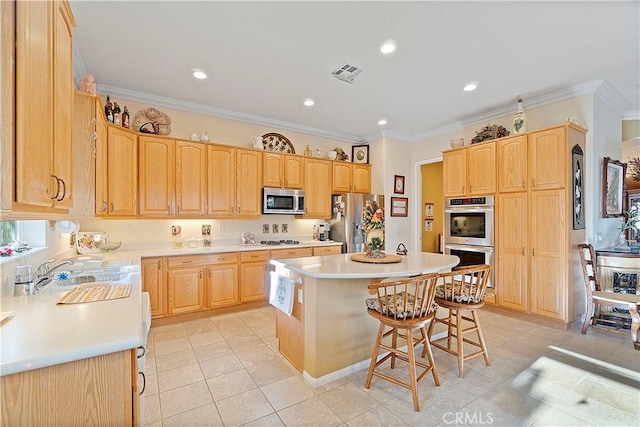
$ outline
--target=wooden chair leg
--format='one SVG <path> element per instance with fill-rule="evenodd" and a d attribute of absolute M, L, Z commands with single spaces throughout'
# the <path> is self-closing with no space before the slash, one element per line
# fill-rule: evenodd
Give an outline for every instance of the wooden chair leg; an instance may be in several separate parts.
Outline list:
<path fill-rule="evenodd" d="M 379 354 L 379 350 L 381 342 L 384 332 L 384 324 L 381 323 L 379 329 L 378 333 L 374 347 L 370 365 L 367 376 L 365 387 L 369 389 L 372 379 L 374 370 L 377 362 L 377 358 Z"/>
<path fill-rule="evenodd" d="M 464 379 L 464 363 L 463 340 L 463 329 L 462 310 L 455 310 L 456 322 L 457 355 L 458 359 L 459 377 Z"/>
<path fill-rule="evenodd" d="M 481 328 L 478 315 L 477 310 L 472 310 L 472 314 L 476 328 L 477 328 L 476 332 L 477 332 L 479 343 L 483 352 L 484 359 L 487 366 L 490 366 L 490 361 L 488 356 L 488 352 L 484 338 Z"/>
<path fill-rule="evenodd" d="M 594 317 L 592 318 L 593 311 L 594 309 L 592 300 L 588 300 L 590 301 L 587 301 L 587 305 L 585 315 L 585 317 L 582 329 L 582 334 L 586 334 L 591 322 L 591 321 L 595 319 L 595 315 L 593 315 Z"/>
<path fill-rule="evenodd" d="M 447 347 L 450 351 L 452 339 L 453 333 L 452 335 L 453 329 L 452 323 L 453 315 L 453 310 L 449 310 L 448 320 L 447 339 Z"/>
<path fill-rule="evenodd" d="M 412 331 L 413 330 L 409 329 L 406 331 L 407 335 L 407 350 L 411 387 L 412 394 L 414 406 L 414 411 L 419 412 L 419 402 L 417 390 L 416 368 L 415 361 L 414 346 L 414 342 L 412 336 Z"/>
<path fill-rule="evenodd" d="M 438 376 L 436 367 L 432 351 L 429 340 L 427 338 L 424 345 L 422 358 L 426 355 L 430 365 L 432 368 L 432 375 L 434 380 L 434 384 L 438 387 L 440 386 L 439 378 Z M 424 326 L 421 330 L 423 331 L 423 337 L 426 333 L 426 328 Z M 435 322 L 432 319 L 431 323 Z"/>
<path fill-rule="evenodd" d="M 393 349 L 397 349 L 397 342 L 398 332 L 397 328 L 393 328 L 392 339 L 392 347 Z M 391 363 L 390 361 L 391 370 L 395 368 L 396 353 L 392 352 L 391 357 Z"/>
<path fill-rule="evenodd" d="M 638 340 L 638 332 L 640 329 L 640 314 L 638 313 L 639 305 L 633 302 L 629 304 L 629 310 L 632 322 L 631 327 L 631 336 L 634 347 L 636 350 L 640 350 L 640 343 Z"/>

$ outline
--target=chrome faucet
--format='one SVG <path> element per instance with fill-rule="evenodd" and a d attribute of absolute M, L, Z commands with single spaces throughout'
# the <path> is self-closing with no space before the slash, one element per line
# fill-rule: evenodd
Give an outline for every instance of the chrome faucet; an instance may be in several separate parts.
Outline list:
<path fill-rule="evenodd" d="M 68 261 L 63 261 L 53 266 L 48 265 L 56 261 L 53 259 L 44 262 L 38 266 L 34 274 L 34 291 L 36 292 L 48 284 L 52 280 L 51 273 L 64 265 L 68 265 L 73 264 L 73 261 L 67 260 Z"/>

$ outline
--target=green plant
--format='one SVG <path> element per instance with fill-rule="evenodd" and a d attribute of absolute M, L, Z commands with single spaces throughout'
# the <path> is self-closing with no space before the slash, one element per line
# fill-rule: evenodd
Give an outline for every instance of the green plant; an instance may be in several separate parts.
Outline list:
<path fill-rule="evenodd" d="M 639 236 L 638 232 L 640 228 L 640 208 L 637 206 L 632 206 L 629 210 L 625 212 L 619 228 L 620 235 L 623 235 L 627 230 L 631 230 L 636 238 Z"/>

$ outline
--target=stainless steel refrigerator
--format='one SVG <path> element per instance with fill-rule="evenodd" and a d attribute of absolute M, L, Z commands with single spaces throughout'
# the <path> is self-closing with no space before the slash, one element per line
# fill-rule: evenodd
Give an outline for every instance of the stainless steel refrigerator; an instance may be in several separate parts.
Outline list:
<path fill-rule="evenodd" d="M 333 213 L 330 222 L 330 234 L 331 240 L 343 243 L 342 249 L 344 253 L 355 253 L 364 251 L 365 235 L 364 231 L 361 226 L 362 218 L 362 210 L 367 200 L 371 200 L 376 202 L 380 208 L 384 209 L 384 195 L 376 194 L 366 194 L 344 193 L 342 194 L 336 194 L 332 196 Z"/>

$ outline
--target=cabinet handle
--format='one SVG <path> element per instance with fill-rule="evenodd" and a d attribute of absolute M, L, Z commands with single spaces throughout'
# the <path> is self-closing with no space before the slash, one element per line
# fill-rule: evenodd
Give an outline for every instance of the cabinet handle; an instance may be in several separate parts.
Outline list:
<path fill-rule="evenodd" d="M 279 180 L 279 185 L 282 186 L 282 179 Z"/>
<path fill-rule="evenodd" d="M 241 206 L 238 206 L 237 210 L 237 214 L 240 214 L 241 212 Z"/>
<path fill-rule="evenodd" d="M 160 259 L 157 263 L 158 270 L 161 270 L 161 262 Z"/>
<path fill-rule="evenodd" d="M 523 246 L 522 251 L 522 256 L 526 255 L 525 254 L 525 250 Z"/>
<path fill-rule="evenodd" d="M 180 206 L 181 205 L 177 204 L 176 214 L 179 214 L 180 212 Z"/>
<path fill-rule="evenodd" d="M 114 211 L 114 204 L 112 203 L 110 203 L 111 208 L 110 212 L 113 213 Z"/>
<path fill-rule="evenodd" d="M 525 188 L 526 184 L 526 182 L 523 178 L 522 183 L 522 188 Z"/>
<path fill-rule="evenodd" d="M 251 255 L 251 258 L 258 258 L 258 256 L 256 255 Z"/>
<path fill-rule="evenodd" d="M 170 204 L 169 206 L 168 204 L 167 210 L 167 214 L 170 214 L 171 212 Z"/>
<path fill-rule="evenodd" d="M 62 184 L 62 188 L 63 190 L 62 195 L 61 197 L 56 199 L 57 201 L 61 201 L 65 198 L 66 194 L 66 184 L 64 180 L 62 179 L 58 179 L 59 183 L 61 182 Z"/>
<path fill-rule="evenodd" d="M 140 390 L 139 395 L 142 395 L 144 392 L 146 388 L 146 377 L 144 373 L 144 372 L 139 371 L 138 374 L 141 375 L 142 375 L 143 383 L 143 387 L 141 391 Z"/>
<path fill-rule="evenodd" d="M 211 278 L 212 276 L 212 274 L 211 269 L 208 269 L 208 277 Z"/>
<path fill-rule="evenodd" d="M 536 188 L 535 187 L 536 185 L 535 182 L 535 178 L 533 178 L 532 181 L 532 187 Z"/>
<path fill-rule="evenodd" d="M 189 260 L 185 261 L 181 261 L 182 264 L 188 264 L 192 262 L 192 260 Z"/>
<path fill-rule="evenodd" d="M 54 195 L 49 198 L 53 200 L 56 199 L 56 201 L 60 192 L 60 180 L 57 176 L 52 174 L 53 175 L 49 175 L 56 180 L 57 187 L 55 195 Z"/>
<path fill-rule="evenodd" d="M 107 202 L 103 200 L 102 202 L 103 206 L 102 212 L 108 212 L 108 204 Z"/>
<path fill-rule="evenodd" d="M 201 279 L 203 278 L 202 271 L 200 271 L 199 276 L 200 280 Z"/>
<path fill-rule="evenodd" d="M 464 185 L 463 187 L 462 185 L 461 192 L 464 193 L 465 189 Z"/>
<path fill-rule="evenodd" d="M 472 192 L 472 185 L 470 185 L 469 193 L 470 192 Z"/>
<path fill-rule="evenodd" d="M 535 248 L 533 248 L 532 251 L 532 256 L 535 257 Z"/>

